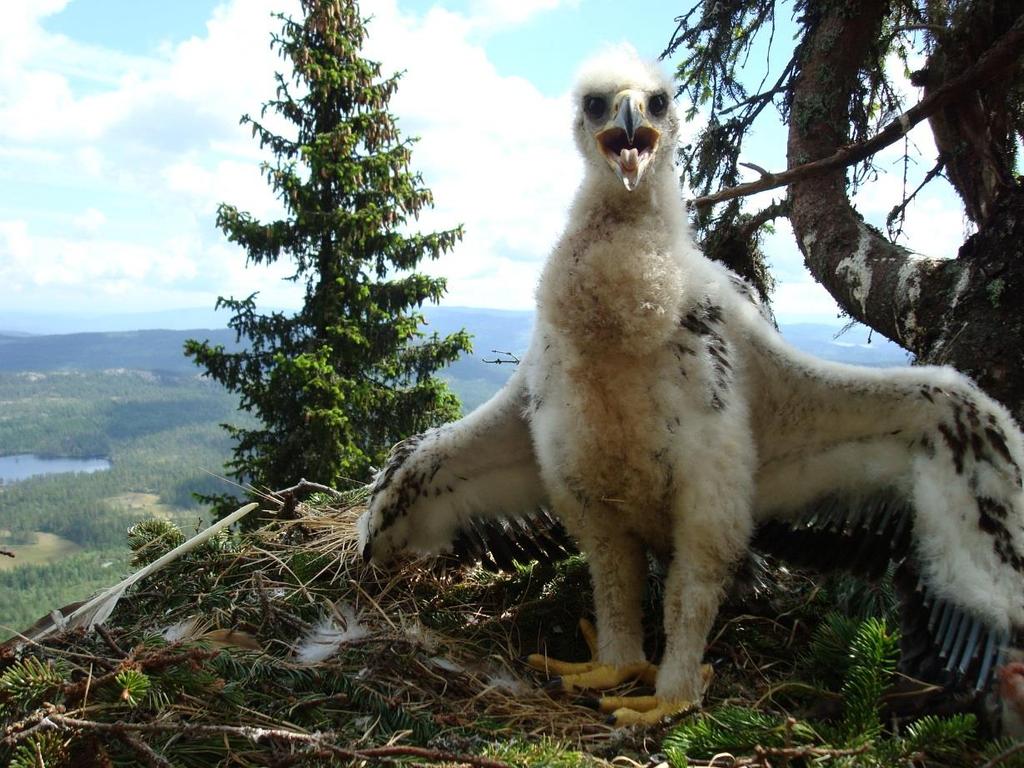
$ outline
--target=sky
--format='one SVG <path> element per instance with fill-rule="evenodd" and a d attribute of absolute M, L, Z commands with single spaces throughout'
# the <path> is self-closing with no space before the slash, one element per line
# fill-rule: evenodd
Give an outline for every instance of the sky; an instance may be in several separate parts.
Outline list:
<path fill-rule="evenodd" d="M 173 3 L 130 0 L 5 0 L 0 52 L 0 313 L 70 313 L 96 315 L 212 307 L 218 295 L 242 297 L 256 291 L 264 308 L 291 308 L 302 302 L 286 263 L 267 269 L 246 267 L 244 254 L 215 227 L 216 206 L 225 201 L 266 220 L 282 211 L 260 174 L 259 163 L 268 159 L 238 120 L 273 96 L 273 74 L 283 63 L 269 46 L 274 11 L 298 12 L 291 0 L 179 0 Z M 529 309 L 542 262 L 558 236 L 582 170 L 571 141 L 569 90 L 580 63 L 603 46 L 628 42 L 649 59 L 662 52 L 687 1 L 645 3 L 628 12 L 615 0 L 362 0 L 362 14 L 372 17 L 365 54 L 390 71 L 405 71 L 392 107 L 404 136 L 418 136 L 412 162 L 434 194 L 436 205 L 414 224 L 424 232 L 464 224 L 466 236 L 453 253 L 423 267 L 449 279 L 445 305 Z M 808 275 L 784 221 L 766 247 L 779 281 L 774 307 L 782 322 L 842 322 L 833 301 Z M 966 229 L 953 195 L 931 187 L 909 213 L 906 245 L 929 256 L 953 257 Z M 881 225 L 902 184 L 901 144 L 882 158 L 883 175 L 855 200 L 868 219 Z M 784 169 L 785 132 L 769 125 L 756 136 L 744 159 L 772 170 Z M 925 130 L 910 134 L 923 159 L 913 172 L 923 177 L 935 153 Z M 910 104 L 919 96 L 906 84 Z M 683 129 L 690 136 L 699 120 Z"/>

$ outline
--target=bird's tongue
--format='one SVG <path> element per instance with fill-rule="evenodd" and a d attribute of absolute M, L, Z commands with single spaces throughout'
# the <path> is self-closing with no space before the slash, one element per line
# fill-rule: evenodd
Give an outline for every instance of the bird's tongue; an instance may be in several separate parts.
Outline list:
<path fill-rule="evenodd" d="M 624 183 L 629 190 L 633 189 L 637 183 L 639 171 L 639 154 L 637 148 L 624 148 L 620 151 L 619 162 L 622 173 Z"/>

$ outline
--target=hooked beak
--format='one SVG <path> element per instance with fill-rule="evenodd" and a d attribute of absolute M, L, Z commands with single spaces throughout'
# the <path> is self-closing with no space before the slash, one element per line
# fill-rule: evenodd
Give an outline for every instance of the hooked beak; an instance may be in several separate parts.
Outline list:
<path fill-rule="evenodd" d="M 652 126 L 645 113 L 643 92 L 626 90 L 616 94 L 612 106 L 612 119 L 596 136 L 599 147 L 606 160 L 622 181 L 628 191 L 633 191 L 638 185 L 653 157 L 660 137 L 660 132 Z"/>

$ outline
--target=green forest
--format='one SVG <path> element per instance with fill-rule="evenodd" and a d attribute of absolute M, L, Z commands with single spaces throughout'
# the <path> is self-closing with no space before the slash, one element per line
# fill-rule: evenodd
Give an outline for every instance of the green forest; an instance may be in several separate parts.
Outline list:
<path fill-rule="evenodd" d="M 0 487 L 0 548 L 15 553 L 15 558 L 0 561 L 0 627 L 4 637 L 32 623 L 50 609 L 87 596 L 93 590 L 116 581 L 127 563 L 126 529 L 135 522 L 156 515 L 174 518 L 184 529 L 197 526 L 205 514 L 191 494 L 221 492 L 229 487 L 218 476 L 229 450 L 229 438 L 219 425 L 223 421 L 239 422 L 235 399 L 216 385 L 195 375 L 116 370 L 99 372 L 0 373 L 0 443 L 4 454 L 32 453 L 45 456 L 106 457 L 112 462 L 111 470 L 92 473 L 41 475 Z M 64 555 L 50 562 L 46 550 L 30 547 L 40 533 L 52 535 L 46 541 L 62 543 Z M 31 552 L 29 564 L 19 564 L 19 552 Z"/>
<path fill-rule="evenodd" d="M 50 610 L 85 597 L 119 579 L 128 568 L 127 528 L 140 520 L 157 516 L 171 519 L 188 532 L 209 518 L 209 512 L 194 496 L 231 492 L 234 486 L 223 479 L 223 466 L 230 454 L 232 440 L 220 424 L 250 424 L 251 417 L 237 410 L 237 397 L 194 371 L 179 350 L 186 332 L 161 332 L 79 334 L 74 336 L 0 337 L 5 353 L 0 361 L 0 455 L 32 454 L 56 457 L 105 457 L 113 463 L 110 470 L 92 473 L 43 475 L 0 486 L 0 549 L 16 556 L 0 558 L 0 639 L 24 629 Z M 469 357 L 444 372 L 468 411 L 489 397 L 509 374 L 511 366 L 488 365 Z M 491 346 L 500 332 L 485 311 L 468 318 L 481 328 L 485 346 Z M 442 327 L 467 319 L 454 311 L 437 320 Z M 55 361 L 67 361 L 70 348 L 79 350 L 72 369 L 62 369 Z M 196 331 L 220 339 L 224 332 Z M 160 366 L 160 370 L 140 369 L 147 362 Z M 11 370 L 21 363 L 32 370 Z"/>

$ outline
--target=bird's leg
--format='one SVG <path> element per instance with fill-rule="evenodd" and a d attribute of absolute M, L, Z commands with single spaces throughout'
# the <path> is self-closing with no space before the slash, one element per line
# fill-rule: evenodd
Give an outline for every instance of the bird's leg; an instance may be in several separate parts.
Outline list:
<path fill-rule="evenodd" d="M 682 514 L 679 519 L 674 534 L 673 559 L 668 572 L 664 605 L 664 617 L 667 646 L 656 678 L 656 695 L 633 701 L 627 698 L 620 702 L 622 707 L 611 712 L 617 725 L 654 725 L 667 716 L 677 715 L 698 706 L 711 676 L 710 665 L 701 665 L 706 639 L 717 613 L 722 595 L 733 565 L 746 546 L 750 528 L 749 514 L 742 504 L 742 493 L 734 492 L 732 498 L 703 516 Z"/>
<path fill-rule="evenodd" d="M 582 549 L 587 553 L 593 587 L 598 630 L 596 637 L 588 623 L 580 625 L 591 652 L 591 662 L 574 663 L 562 662 L 538 653 L 526 658 L 530 666 L 560 677 L 552 685 L 568 693 L 582 689 L 608 689 L 627 681 L 638 679 L 652 682 L 656 669 L 644 657 L 641 608 L 647 569 L 645 553 L 639 541 L 619 531 L 601 530 L 599 514 L 590 518 L 589 530 L 581 531 L 578 536 Z"/>

